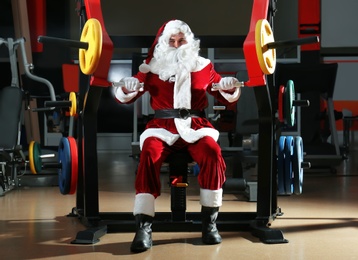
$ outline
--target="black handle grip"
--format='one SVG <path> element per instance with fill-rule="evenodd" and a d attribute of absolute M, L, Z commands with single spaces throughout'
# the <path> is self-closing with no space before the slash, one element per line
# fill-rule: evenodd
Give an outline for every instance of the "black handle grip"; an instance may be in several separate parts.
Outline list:
<path fill-rule="evenodd" d="M 292 104 L 294 105 L 292 106 L 306 107 L 310 106 L 310 104 L 309 100 L 294 100 Z"/>
<path fill-rule="evenodd" d="M 47 107 L 45 108 L 35 108 L 30 111 L 35 112 L 44 112 L 56 110 L 55 109 L 54 107 Z"/>
<path fill-rule="evenodd" d="M 301 165 L 302 168 L 305 169 L 310 169 L 311 167 L 311 163 L 309 162 L 302 162 Z"/>
<path fill-rule="evenodd" d="M 315 43 L 319 42 L 319 37 L 317 36 L 311 36 L 313 37 L 309 37 L 292 40 L 282 41 L 278 41 L 270 43 L 269 43 L 266 45 L 268 49 L 274 49 L 282 47 L 298 46 L 299 45 Z"/>
<path fill-rule="evenodd" d="M 44 104 L 45 107 L 54 107 L 59 108 L 66 107 L 70 107 L 72 106 L 72 102 L 70 101 L 45 101 Z"/>
<path fill-rule="evenodd" d="M 64 39 L 60 38 L 45 36 L 39 36 L 38 38 L 38 42 L 43 43 L 50 43 L 68 47 L 80 49 L 85 49 L 87 50 L 89 45 L 88 42 L 83 42 L 75 40 Z"/>

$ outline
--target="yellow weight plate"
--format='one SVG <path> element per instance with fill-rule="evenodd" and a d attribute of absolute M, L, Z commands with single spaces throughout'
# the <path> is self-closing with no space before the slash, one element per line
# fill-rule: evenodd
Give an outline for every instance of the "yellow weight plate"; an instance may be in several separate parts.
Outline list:
<path fill-rule="evenodd" d="M 79 63 L 81 71 L 86 75 L 90 75 L 94 73 L 99 63 L 100 58 L 102 50 L 102 28 L 100 23 L 96 18 L 92 18 L 87 20 L 82 31 L 80 41 L 88 43 L 88 49 L 79 49 Z"/>
<path fill-rule="evenodd" d="M 76 93 L 74 92 L 70 92 L 69 97 L 69 101 L 71 101 L 71 106 L 69 111 L 70 115 L 70 116 L 74 116 L 76 115 L 77 107 L 77 102 Z"/>
<path fill-rule="evenodd" d="M 267 48 L 267 44 L 274 42 L 273 32 L 269 23 L 266 19 L 258 20 L 256 24 L 255 33 L 255 41 L 257 56 L 259 63 L 261 69 L 264 74 L 269 75 L 274 73 L 276 65 L 276 50 Z"/>
<path fill-rule="evenodd" d="M 28 155 L 29 157 L 29 164 L 31 173 L 36 174 L 37 174 L 35 167 L 33 152 L 34 152 L 34 147 L 35 141 L 31 141 L 29 145 Z"/>

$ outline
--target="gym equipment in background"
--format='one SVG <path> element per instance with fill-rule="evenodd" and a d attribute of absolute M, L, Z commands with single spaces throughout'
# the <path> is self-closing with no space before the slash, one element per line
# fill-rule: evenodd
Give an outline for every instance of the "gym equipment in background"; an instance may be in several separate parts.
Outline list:
<path fill-rule="evenodd" d="M 303 140 L 304 147 L 305 159 L 311 163 L 311 169 L 314 170 L 328 169 L 335 173 L 335 168 L 343 161 L 343 157 L 339 148 L 335 114 L 333 103 L 333 95 L 338 65 L 337 63 L 323 64 L 324 63 L 310 64 L 289 64 L 279 63 L 276 68 L 275 79 L 278 84 L 285 84 L 289 79 L 294 82 L 296 93 L 300 94 L 301 99 L 306 99 L 310 101 L 310 106 L 302 110 L 298 117 L 300 121 L 300 128 L 296 130 Z M 330 140 L 327 139 L 327 136 L 322 128 L 324 124 L 328 126 Z M 326 104 L 326 110 L 322 112 L 322 103 Z"/>
<path fill-rule="evenodd" d="M 25 175 L 29 163 L 24 152 L 20 141 L 21 135 L 21 128 L 23 116 L 23 112 L 22 108 L 25 95 L 19 85 L 19 84 L 16 49 L 20 47 L 20 51 L 24 66 L 25 74 L 31 79 L 38 82 L 44 83 L 50 89 L 51 98 L 55 99 L 53 88 L 50 82 L 43 78 L 34 75 L 29 71 L 33 64 L 28 64 L 24 46 L 25 38 L 20 38 L 15 40 L 11 38 L 4 39 L 0 38 L 0 45 L 4 44 L 9 49 L 9 58 L 12 78 L 11 82 L 11 86 L 6 86 L 0 89 L 0 116 L 1 120 L 0 129 L 0 162 L 1 166 L 0 173 L 0 195 L 2 195 L 16 187 L 21 185 L 21 177 Z"/>
<path fill-rule="evenodd" d="M 25 38 L 20 38 L 14 41 L 12 38 L 4 39 L 0 38 L 0 44 L 6 45 L 9 50 L 9 57 L 12 75 L 12 79 L 11 86 L 7 86 L 0 89 L 0 97 L 1 101 L 0 114 L 1 121 L 0 130 L 2 140 L 0 140 L 0 165 L 1 163 L 0 178 L 1 188 L 0 195 L 18 186 L 27 185 L 32 182 L 36 182 L 34 178 L 30 178 L 26 183 L 25 179 L 30 175 L 26 175 L 29 171 L 34 174 L 40 173 L 43 168 L 63 168 L 61 164 L 55 163 L 56 167 L 54 167 L 54 162 L 48 161 L 42 163 L 42 158 L 55 158 L 56 154 L 41 154 L 41 145 L 34 141 L 30 141 L 27 153 L 24 150 L 20 142 L 21 134 L 21 123 L 23 116 L 22 108 L 25 97 L 22 90 L 19 86 L 16 51 L 19 46 L 21 55 L 23 60 L 25 74 L 32 80 L 45 84 L 48 88 L 50 96 L 50 101 L 45 101 L 45 108 L 36 108 L 32 112 L 55 111 L 55 109 L 67 107 L 69 109 L 70 123 L 70 136 L 73 132 L 73 119 L 76 115 L 77 105 L 76 93 L 69 93 L 69 101 L 57 101 L 53 85 L 47 80 L 32 74 L 33 65 L 27 62 L 24 44 Z M 47 174 L 42 176 L 35 176 L 40 180 L 35 185 L 39 185 L 39 183 L 52 183 L 52 174 Z M 72 179 L 77 176 L 77 171 L 74 165 L 70 174 L 75 175 Z M 70 140 L 71 146 L 74 150 L 75 140 Z M 49 177 L 50 180 L 44 181 L 42 177 Z M 71 187 L 72 195 L 76 189 Z M 64 181 L 68 183 L 71 179 Z M 77 160 L 74 157 L 72 161 Z M 77 151 L 75 153 L 77 157 Z"/>
<path fill-rule="evenodd" d="M 277 180 L 278 184 L 278 195 L 290 195 L 294 194 L 298 195 L 302 194 L 303 188 L 303 170 L 310 168 L 310 162 L 304 162 L 303 145 L 303 139 L 299 136 L 280 136 L 278 144 L 278 167 L 277 165 L 278 172 L 278 176 Z"/>
<path fill-rule="evenodd" d="M 53 154 L 42 154 L 40 144 L 34 141 L 30 142 L 28 154 L 29 154 L 29 164 L 31 173 L 36 174 L 41 173 L 42 169 L 58 169 L 58 184 L 61 194 L 65 195 L 69 194 L 70 195 L 75 194 L 77 186 L 78 174 L 78 150 L 76 141 L 74 137 L 70 136 L 66 137 L 61 137 L 59 145 L 57 158 L 59 159 L 55 162 L 43 162 L 42 159 L 56 156 Z"/>

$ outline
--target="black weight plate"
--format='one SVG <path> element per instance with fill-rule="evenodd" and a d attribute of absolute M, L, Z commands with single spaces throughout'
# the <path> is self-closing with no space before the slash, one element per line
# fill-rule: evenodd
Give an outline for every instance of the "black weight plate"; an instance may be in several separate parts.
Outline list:
<path fill-rule="evenodd" d="M 71 186 L 71 156 L 70 145 L 68 140 L 66 137 L 62 137 L 60 141 L 58 151 L 58 161 L 61 165 L 61 169 L 60 167 L 58 171 L 59 182 L 59 186 L 61 194 L 65 195 L 69 194 Z"/>

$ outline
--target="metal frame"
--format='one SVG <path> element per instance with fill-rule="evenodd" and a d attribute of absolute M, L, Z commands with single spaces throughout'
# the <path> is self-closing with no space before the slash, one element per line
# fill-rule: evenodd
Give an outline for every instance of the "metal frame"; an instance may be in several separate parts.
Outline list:
<path fill-rule="evenodd" d="M 76 239 L 71 243 L 80 244 L 92 244 L 98 242 L 100 237 L 109 232 L 130 232 L 135 230 L 134 218 L 132 212 L 99 212 L 98 189 L 98 173 L 96 136 L 97 112 L 103 88 L 90 84 L 90 78 L 81 74 L 80 79 L 79 107 L 80 113 L 78 120 L 77 135 L 78 147 L 83 147 L 83 151 L 79 150 L 78 158 L 79 162 L 79 168 L 78 185 L 76 197 L 76 206 L 69 215 L 78 217 L 88 229 L 78 232 Z M 267 83 L 255 87 L 255 92 L 259 114 L 259 150 L 258 171 L 257 212 L 220 212 L 217 223 L 220 229 L 226 231 L 251 230 L 253 235 L 257 236 L 263 243 L 288 243 L 280 230 L 270 228 L 271 223 L 281 212 L 277 205 L 277 199 L 274 128 L 274 118 L 270 91 Z M 200 212 L 187 212 L 187 221 L 183 222 L 169 221 L 171 212 L 157 212 L 154 220 L 153 231 L 197 231 L 201 230 Z M 254 0 L 253 12 L 267 12 L 270 21 L 274 10 L 275 0 Z M 100 5 L 100 0 L 79 0 L 78 2 L 82 29 L 84 21 L 88 18 L 85 11 L 87 5 Z M 83 102 L 86 95 L 86 103 Z"/>

